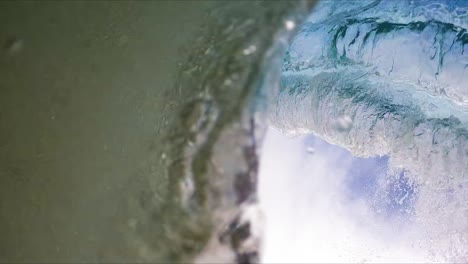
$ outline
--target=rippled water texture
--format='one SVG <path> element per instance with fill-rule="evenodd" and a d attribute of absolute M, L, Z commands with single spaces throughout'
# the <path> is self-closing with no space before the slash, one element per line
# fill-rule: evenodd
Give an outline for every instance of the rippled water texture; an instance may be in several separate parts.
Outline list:
<path fill-rule="evenodd" d="M 408 170 L 408 181 L 415 189 L 414 214 L 411 220 L 423 229 L 424 235 L 418 243 L 426 243 L 434 261 L 467 261 L 468 253 L 468 88 L 468 53 L 464 50 L 468 40 L 468 1 L 321 1 L 294 40 L 286 55 L 281 80 L 281 89 L 269 118 L 271 124 L 288 134 L 316 134 L 330 142 L 344 147 L 357 156 L 366 157 L 388 155 L 391 166 Z"/>

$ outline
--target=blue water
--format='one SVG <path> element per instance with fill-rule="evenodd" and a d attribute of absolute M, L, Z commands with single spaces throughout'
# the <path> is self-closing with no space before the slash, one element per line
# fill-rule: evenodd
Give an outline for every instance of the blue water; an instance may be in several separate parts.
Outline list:
<path fill-rule="evenodd" d="M 285 56 L 281 76 L 281 84 L 268 118 L 272 126 L 289 135 L 314 134 L 344 150 L 329 149 L 337 152 L 336 161 L 349 164 L 345 191 L 348 199 L 368 201 L 375 212 L 385 217 L 410 218 L 423 229 L 428 241 L 445 241 L 444 243 L 430 242 L 430 247 L 439 260 L 466 262 L 468 255 L 468 212 L 467 208 L 468 156 L 468 53 L 465 46 L 468 42 L 468 0 L 448 1 L 384 0 L 360 1 L 321 1 L 293 41 Z"/>

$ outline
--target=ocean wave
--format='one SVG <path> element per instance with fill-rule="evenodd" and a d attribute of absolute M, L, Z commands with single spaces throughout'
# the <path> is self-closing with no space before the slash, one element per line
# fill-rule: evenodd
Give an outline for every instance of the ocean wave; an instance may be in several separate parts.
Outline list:
<path fill-rule="evenodd" d="M 418 189 L 418 200 L 416 206 L 417 220 L 427 231 L 440 260 L 465 261 L 468 254 L 468 209 L 466 202 L 468 195 L 468 101 L 468 57 L 465 46 L 468 42 L 468 1 L 334 1 L 324 1 L 318 6 L 293 42 L 286 55 L 281 78 L 281 88 L 269 117 L 270 124 L 289 134 L 301 134 L 314 133 L 332 143 L 345 147 L 357 156 L 366 157 L 388 155 L 393 166 L 405 168 L 411 172 L 413 182 Z"/>

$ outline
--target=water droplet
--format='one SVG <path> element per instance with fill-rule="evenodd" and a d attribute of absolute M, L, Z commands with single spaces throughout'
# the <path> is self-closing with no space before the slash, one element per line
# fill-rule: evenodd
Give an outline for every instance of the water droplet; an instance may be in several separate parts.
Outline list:
<path fill-rule="evenodd" d="M 312 154 L 316 153 L 315 152 L 315 148 L 314 148 L 310 146 L 306 148 L 307 153 Z"/>
<path fill-rule="evenodd" d="M 295 27 L 295 22 L 291 20 L 287 20 L 286 22 L 285 20 L 285 28 L 290 31 L 291 29 L 292 31 Z"/>

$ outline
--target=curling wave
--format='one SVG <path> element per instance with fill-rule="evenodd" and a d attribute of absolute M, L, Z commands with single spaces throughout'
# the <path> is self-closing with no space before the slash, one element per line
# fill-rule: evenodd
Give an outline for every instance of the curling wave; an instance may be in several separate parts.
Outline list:
<path fill-rule="evenodd" d="M 468 42 L 468 1 L 325 1 L 320 3 L 293 42 L 286 55 L 281 76 L 281 88 L 276 100 L 276 105 L 269 118 L 272 125 L 290 134 L 315 133 L 330 142 L 345 147 L 356 155 L 364 157 L 389 155 L 393 166 L 407 168 L 412 174 L 412 180 L 418 188 L 418 197 L 415 218 L 428 233 L 428 243 L 434 246 L 436 261 L 468 261 L 468 253 L 468 54 L 464 47 Z"/>

